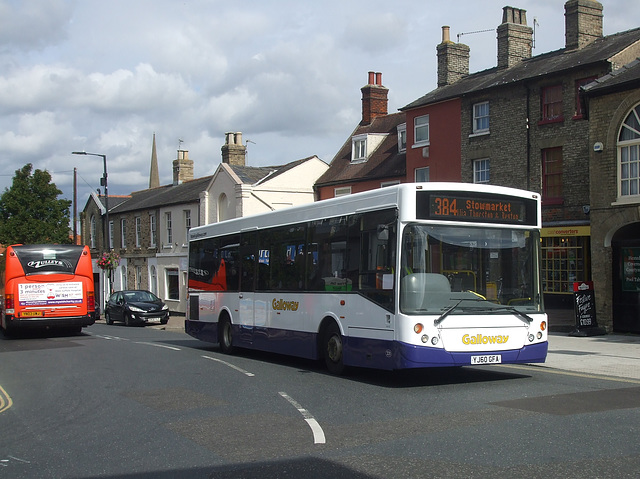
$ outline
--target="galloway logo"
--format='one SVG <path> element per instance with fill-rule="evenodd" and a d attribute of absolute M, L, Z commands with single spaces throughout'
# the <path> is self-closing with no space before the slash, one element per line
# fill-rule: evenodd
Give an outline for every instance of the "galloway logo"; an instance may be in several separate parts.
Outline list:
<path fill-rule="evenodd" d="M 507 342 L 510 336 L 506 335 L 486 336 L 479 334 L 472 336 L 465 334 L 462 338 L 463 344 L 468 345 L 491 344 L 503 344 Z"/>
<path fill-rule="evenodd" d="M 272 306 L 273 310 L 288 311 L 297 311 L 299 306 L 299 302 L 295 301 L 286 301 L 283 299 L 278 300 L 274 298 L 272 301 Z"/>

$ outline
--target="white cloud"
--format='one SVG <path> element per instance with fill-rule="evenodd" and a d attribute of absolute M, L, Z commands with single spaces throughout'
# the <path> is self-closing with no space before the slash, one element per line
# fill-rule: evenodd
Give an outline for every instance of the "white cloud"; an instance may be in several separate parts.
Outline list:
<path fill-rule="evenodd" d="M 75 3 L 74 1 L 56 0 L 34 0 L 24 1 L 0 0 L 0 53 L 11 51 L 17 51 L 21 54 L 32 49 L 44 49 L 52 44 L 56 44 L 67 37 L 67 24 Z"/>
<path fill-rule="evenodd" d="M 147 187 L 152 137 L 156 133 L 161 182 L 171 182 L 171 164 L 181 137 L 195 164 L 195 176 L 211 174 L 219 161 L 225 131 L 242 131 L 249 143 L 249 163 L 255 165 L 283 163 L 315 154 L 329 162 L 361 118 L 361 89 L 370 70 L 383 72 L 383 84 L 389 88 L 389 112 L 403 106 L 435 88 L 436 46 L 441 40 L 441 25 L 450 25 L 452 35 L 484 30 L 489 32 L 463 35 L 460 40 L 471 47 L 471 71 L 492 67 L 496 61 L 495 27 L 501 22 L 503 2 L 497 0 L 418 5 L 414 0 L 363 0 L 310 2 L 287 0 L 230 2 L 154 0 L 28 0 L 0 0 L 0 168 L 11 173 L 28 162 L 50 171 L 67 198 L 71 198 L 72 168 L 78 168 L 81 198 L 97 187 L 103 169 L 99 158 L 73 156 L 70 151 L 83 150 L 108 155 L 110 194 L 121 194 Z M 516 5 L 526 9 L 529 26 L 537 19 L 535 55 L 564 47 L 564 3 L 558 0 L 521 0 Z M 637 27 L 637 0 L 608 0 L 605 5 L 605 34 Z M 0 190 L 9 185 L 11 176 L 0 176 Z"/>

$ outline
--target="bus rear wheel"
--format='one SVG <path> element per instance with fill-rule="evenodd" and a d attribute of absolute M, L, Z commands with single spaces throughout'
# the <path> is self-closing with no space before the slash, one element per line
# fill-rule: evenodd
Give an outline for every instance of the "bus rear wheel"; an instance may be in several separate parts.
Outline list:
<path fill-rule="evenodd" d="M 233 334 L 231 322 L 228 318 L 225 317 L 220 319 L 219 326 L 218 334 L 219 338 L 219 344 L 221 352 L 225 354 L 232 354 L 234 349 L 233 344 Z"/>
<path fill-rule="evenodd" d="M 326 366 L 330 373 L 337 375 L 341 375 L 344 371 L 343 354 L 343 339 L 341 335 L 339 327 L 336 323 L 331 323 L 324 332 L 322 346 L 323 354 Z"/>

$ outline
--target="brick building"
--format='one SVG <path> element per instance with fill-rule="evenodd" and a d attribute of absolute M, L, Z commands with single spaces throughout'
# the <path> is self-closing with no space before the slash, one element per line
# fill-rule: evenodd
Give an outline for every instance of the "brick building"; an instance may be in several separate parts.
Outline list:
<path fill-rule="evenodd" d="M 627 65 L 583 87 L 584 104 L 589 123 L 589 142 L 590 204 L 592 264 L 598 322 L 612 327 L 614 331 L 640 333 L 640 97 L 640 58 Z"/>
<path fill-rule="evenodd" d="M 468 70 L 468 47 L 450 42 L 447 27 L 443 27 L 443 41 L 438 47 L 438 88 L 402 108 L 407 116 L 408 132 L 419 127 L 416 122 L 430 109 L 449 104 L 446 115 L 433 111 L 428 116 L 429 128 L 449 131 L 452 139 L 458 134 L 460 149 L 460 179 L 464 182 L 486 183 L 521 188 L 541 193 L 543 201 L 543 250 L 542 271 L 546 305 L 552 308 L 572 308 L 572 282 L 588 280 L 592 277 L 589 172 L 589 123 L 584 118 L 579 93 L 580 87 L 615 70 L 640 55 L 640 28 L 603 37 L 603 7 L 599 2 L 588 0 L 570 0 L 565 3 L 565 48 L 532 57 L 533 29 L 527 25 L 526 10 L 504 6 L 501 24 L 497 28 L 498 52 L 497 67 L 471 74 Z M 441 161 L 455 160 L 434 155 L 435 145 L 428 145 L 428 150 L 414 148 L 410 132 L 407 144 L 407 161 L 413 161 L 413 167 L 434 167 Z M 459 107 L 457 118 L 451 111 Z"/>
<path fill-rule="evenodd" d="M 332 160 L 326 172 L 319 177 L 315 184 L 318 199 L 325 199 L 378 188 L 406 181 L 406 134 L 405 113 L 388 114 L 388 89 L 382 85 L 382 73 L 368 72 L 368 84 L 362 87 L 362 118 L 360 122 Z"/>

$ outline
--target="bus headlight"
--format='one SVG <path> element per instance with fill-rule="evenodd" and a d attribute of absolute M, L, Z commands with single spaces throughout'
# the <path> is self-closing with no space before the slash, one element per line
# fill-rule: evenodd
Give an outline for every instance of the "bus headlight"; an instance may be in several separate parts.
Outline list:
<path fill-rule="evenodd" d="M 424 327 L 423 326 L 421 323 L 416 323 L 413 328 L 415 333 L 418 334 L 420 334 L 423 330 Z"/>
<path fill-rule="evenodd" d="M 542 337 L 542 332 L 538 332 L 537 335 L 537 339 L 541 339 Z"/>
<path fill-rule="evenodd" d="M 429 339 L 428 334 L 427 336 L 426 334 L 422 336 L 421 339 L 423 343 L 427 343 Z"/>
<path fill-rule="evenodd" d="M 433 336 L 435 337 L 432 337 L 431 341 L 432 345 L 436 346 L 439 340 L 438 336 Z"/>
<path fill-rule="evenodd" d="M 533 342 L 535 340 L 535 336 L 533 334 L 529 334 L 528 337 L 529 342 Z"/>

